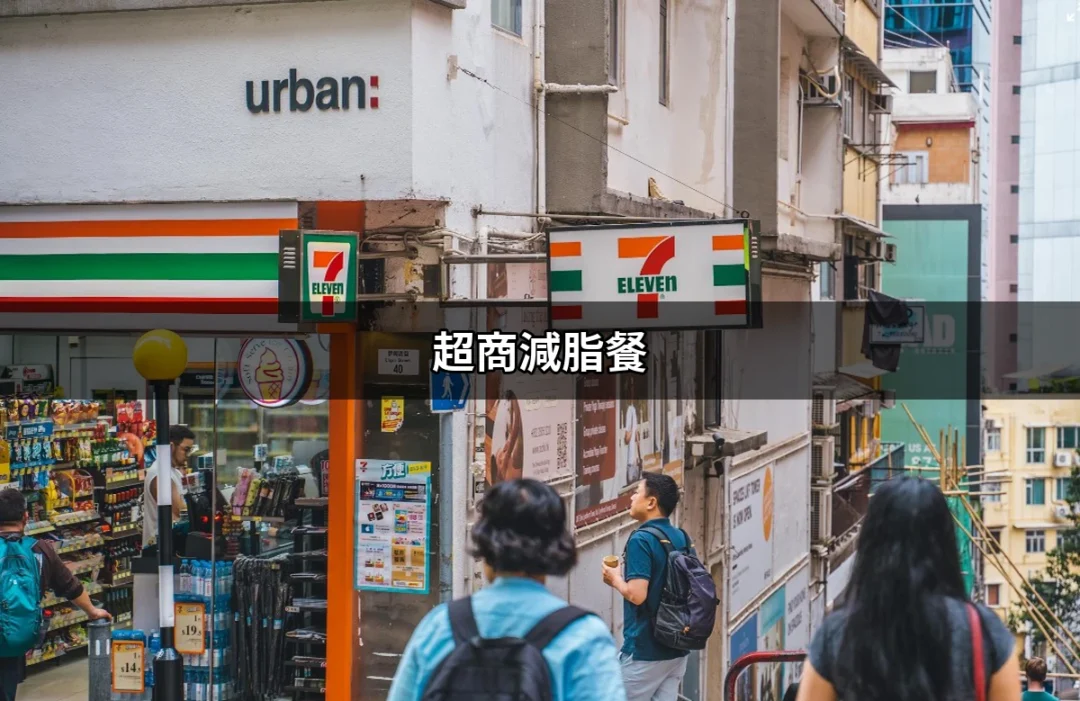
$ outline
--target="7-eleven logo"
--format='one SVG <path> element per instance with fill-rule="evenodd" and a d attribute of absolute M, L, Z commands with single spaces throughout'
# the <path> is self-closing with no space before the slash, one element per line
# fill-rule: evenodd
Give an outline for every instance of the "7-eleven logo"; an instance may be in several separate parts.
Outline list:
<path fill-rule="evenodd" d="M 675 257 L 675 238 L 671 236 L 622 237 L 618 241 L 618 258 L 623 259 L 643 259 L 639 274 L 631 277 L 621 277 L 617 279 L 618 294 L 637 294 L 637 319 L 656 319 L 659 314 L 659 300 L 662 293 L 677 292 L 678 286 L 677 276 L 661 274 L 667 262 Z"/>
<path fill-rule="evenodd" d="M 348 244 L 339 244 L 323 242 L 308 242 L 308 291 L 312 313 L 327 317 L 334 317 L 346 303 L 348 260 L 352 247 Z"/>

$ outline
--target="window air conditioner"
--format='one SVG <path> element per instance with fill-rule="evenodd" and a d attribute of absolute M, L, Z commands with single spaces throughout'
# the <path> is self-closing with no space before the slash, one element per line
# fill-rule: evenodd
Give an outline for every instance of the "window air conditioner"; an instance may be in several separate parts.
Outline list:
<path fill-rule="evenodd" d="M 835 410 L 836 406 L 833 391 L 817 389 L 813 391 L 812 410 L 812 423 L 814 426 L 829 427 L 836 425 L 836 417 Z"/>
<path fill-rule="evenodd" d="M 811 451 L 811 477 L 814 482 L 831 482 L 835 474 L 835 464 L 834 460 L 835 446 L 835 437 L 813 437 Z"/>
<path fill-rule="evenodd" d="M 896 263 L 896 244 L 885 244 L 885 250 L 884 261 L 891 263 Z"/>
<path fill-rule="evenodd" d="M 1055 462 L 1054 460 L 1055 467 L 1070 467 L 1073 463 L 1072 454 L 1066 451 L 1059 451 L 1055 453 Z"/>
<path fill-rule="evenodd" d="M 1057 518 L 1061 520 L 1070 520 L 1071 516 L 1069 506 L 1066 504 L 1056 504 L 1054 507 L 1054 513 Z"/>
<path fill-rule="evenodd" d="M 811 496 L 811 544 L 827 544 L 831 537 L 831 507 L 830 492 L 825 489 L 812 489 Z"/>

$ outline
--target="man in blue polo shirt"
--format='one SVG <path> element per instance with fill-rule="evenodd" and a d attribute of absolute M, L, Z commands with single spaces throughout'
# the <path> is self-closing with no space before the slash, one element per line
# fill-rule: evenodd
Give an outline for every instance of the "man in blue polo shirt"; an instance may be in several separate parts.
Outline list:
<path fill-rule="evenodd" d="M 667 564 L 666 551 L 657 536 L 642 529 L 647 526 L 656 528 L 663 532 L 674 548 L 685 550 L 688 541 L 682 530 L 673 526 L 669 518 L 679 502 L 678 486 L 672 478 L 658 473 L 645 473 L 631 499 L 630 515 L 641 524 L 629 537 L 626 548 L 623 574 L 616 568 L 603 566 L 603 581 L 620 593 L 624 599 L 623 644 L 620 657 L 627 701 L 677 701 L 681 681 L 686 671 L 688 653 L 664 646 L 655 640 L 652 630 L 653 615 L 659 606 Z"/>

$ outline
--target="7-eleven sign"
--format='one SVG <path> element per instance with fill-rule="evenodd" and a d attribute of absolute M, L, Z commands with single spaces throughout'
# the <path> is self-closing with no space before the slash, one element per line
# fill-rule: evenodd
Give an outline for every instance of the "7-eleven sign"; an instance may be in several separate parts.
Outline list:
<path fill-rule="evenodd" d="M 355 234 L 343 234 L 303 233 L 303 255 L 302 320 L 307 321 L 355 321 L 357 264 L 356 257 L 357 239 Z"/>

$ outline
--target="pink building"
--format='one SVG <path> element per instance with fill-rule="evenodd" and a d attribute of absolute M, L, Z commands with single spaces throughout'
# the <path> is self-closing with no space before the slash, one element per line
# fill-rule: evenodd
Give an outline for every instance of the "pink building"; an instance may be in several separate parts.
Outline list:
<path fill-rule="evenodd" d="M 1009 390 L 1011 384 L 1001 376 L 1017 370 L 1016 318 L 1017 282 L 1019 154 L 1020 114 L 1020 99 L 1012 87 L 1021 84 L 1021 0 L 996 0 L 993 5 L 992 35 L 990 181 L 988 267 L 988 306 L 985 316 L 984 362 L 985 380 L 993 390 Z"/>

